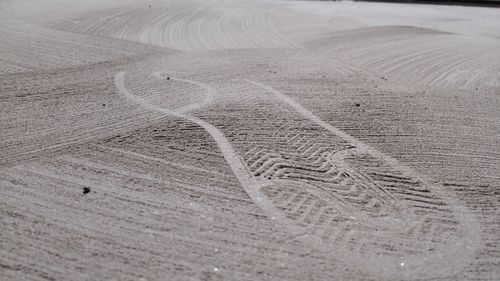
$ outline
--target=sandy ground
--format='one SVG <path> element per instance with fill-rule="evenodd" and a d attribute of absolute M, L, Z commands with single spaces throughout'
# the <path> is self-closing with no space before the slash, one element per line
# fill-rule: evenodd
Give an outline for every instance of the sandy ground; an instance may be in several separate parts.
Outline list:
<path fill-rule="evenodd" d="M 0 255 L 0 280 L 500 280 L 500 10 L 490 8 L 343 2 L 202 0 L 176 1 L 125 1 L 1 0 L 0 5 Z"/>

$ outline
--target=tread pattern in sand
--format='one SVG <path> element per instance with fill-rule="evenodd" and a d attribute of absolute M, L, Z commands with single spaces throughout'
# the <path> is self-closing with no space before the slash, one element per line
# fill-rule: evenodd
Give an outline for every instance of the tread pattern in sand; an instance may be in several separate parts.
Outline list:
<path fill-rule="evenodd" d="M 461 265 L 462 259 L 444 272 L 436 266 L 437 261 L 459 254 L 465 257 L 472 254 L 479 238 L 478 230 L 471 219 L 453 199 L 444 194 L 438 185 L 412 171 L 395 160 L 369 147 L 321 120 L 288 97 L 266 85 L 250 80 L 236 80 L 217 89 L 204 85 L 215 96 L 227 96 L 219 90 L 233 92 L 233 99 L 227 99 L 225 104 L 208 105 L 208 110 L 200 108 L 192 116 L 151 105 L 146 101 L 132 95 L 123 85 L 124 73 L 119 73 L 115 81 L 123 94 L 150 109 L 184 118 L 205 128 L 212 136 L 243 187 L 254 201 L 272 219 L 285 228 L 299 240 L 316 249 L 342 252 L 345 260 L 364 264 L 375 257 L 388 268 L 397 269 L 401 263 L 406 264 L 405 271 L 390 271 L 390 277 L 403 276 L 426 266 L 430 275 L 454 273 Z M 374 274 L 388 277 L 384 270 L 362 267 Z M 276 128 L 282 129 L 283 135 L 275 135 Z M 175 84 L 170 84 L 168 90 L 175 91 Z M 240 91 L 232 91 L 230 85 L 238 87 Z M 232 103 L 240 97 L 244 100 Z M 192 81 L 200 86 L 205 84 Z M 238 159 L 244 163 L 244 168 Z"/>

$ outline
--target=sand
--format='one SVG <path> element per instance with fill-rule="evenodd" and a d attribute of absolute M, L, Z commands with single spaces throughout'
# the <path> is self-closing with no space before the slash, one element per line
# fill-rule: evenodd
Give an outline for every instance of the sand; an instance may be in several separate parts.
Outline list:
<path fill-rule="evenodd" d="M 105 1 L 19 0 L 0 3 L 0 280 L 498 280 L 500 276 L 500 32 L 500 10 L 492 8 L 347 2 L 202 0 L 176 1 Z"/>

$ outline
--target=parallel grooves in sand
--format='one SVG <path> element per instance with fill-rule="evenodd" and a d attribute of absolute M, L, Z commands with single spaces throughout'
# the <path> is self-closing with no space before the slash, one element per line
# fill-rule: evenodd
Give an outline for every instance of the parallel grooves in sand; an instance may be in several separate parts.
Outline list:
<path fill-rule="evenodd" d="M 311 47 L 321 49 L 324 56 L 330 56 L 342 58 L 348 57 L 350 62 L 385 76 L 391 79 L 413 84 L 440 87 L 454 87 L 466 89 L 471 89 L 487 87 L 500 87 L 500 43 L 496 40 L 481 38 L 473 42 L 461 36 L 420 28 L 402 26 L 400 27 L 374 27 L 337 33 L 325 38 L 308 43 Z"/>
<path fill-rule="evenodd" d="M 52 26 L 58 29 L 74 32 L 125 39 L 158 46 L 163 46 L 175 49 L 195 51 L 204 50 L 247 48 L 257 48 L 300 47 L 297 43 L 293 42 L 280 32 L 277 27 L 271 11 L 263 11 L 251 6 L 246 9 L 207 7 L 202 3 L 194 9 L 192 5 L 181 3 L 174 3 L 167 8 L 158 6 L 154 9 L 142 8 L 128 9 L 121 11 L 111 10 L 105 11 L 101 14 L 92 15 L 91 22 L 85 19 L 66 21 Z"/>

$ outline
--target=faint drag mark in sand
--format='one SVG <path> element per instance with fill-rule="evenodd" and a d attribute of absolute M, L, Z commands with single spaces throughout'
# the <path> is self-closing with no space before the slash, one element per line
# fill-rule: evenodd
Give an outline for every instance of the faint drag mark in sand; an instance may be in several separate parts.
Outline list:
<path fill-rule="evenodd" d="M 251 80 L 244 81 L 273 94 L 277 99 L 294 109 L 300 115 L 346 141 L 351 147 L 337 151 L 327 151 L 319 155 L 320 147 L 313 153 L 308 145 L 301 145 L 297 155 L 307 155 L 314 164 L 309 164 L 304 160 L 291 162 L 258 150 L 244 153 L 255 159 L 252 164 L 240 157 L 224 134 L 213 125 L 188 113 L 193 110 L 208 104 L 216 93 L 210 86 L 195 81 L 171 78 L 175 81 L 193 84 L 205 90 L 206 100 L 177 110 L 171 110 L 156 106 L 130 93 L 124 85 L 124 72 L 115 75 L 115 83 L 120 93 L 128 99 L 146 109 L 189 120 L 205 129 L 213 138 L 242 186 L 252 199 L 269 217 L 288 230 L 294 238 L 317 250 L 327 253 L 369 273 L 386 278 L 408 278 L 416 274 L 420 277 L 435 277 L 452 275 L 464 267 L 471 258 L 480 240 L 479 226 L 467 210 L 445 193 L 442 186 L 407 167 L 398 161 L 370 147 L 320 119 L 291 98 L 268 86 Z M 423 215 L 419 214 L 407 204 L 423 201 L 424 206 L 433 210 Z M 393 193 L 404 188 L 405 196 L 395 197 Z M 316 179 L 304 180 L 313 172 L 317 173 Z M 153 77 L 162 78 L 160 72 L 154 72 Z M 375 180 L 369 176 L 370 172 L 381 179 Z"/>

